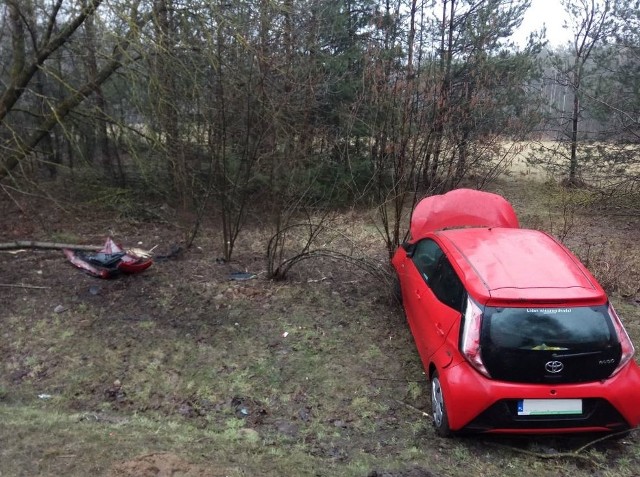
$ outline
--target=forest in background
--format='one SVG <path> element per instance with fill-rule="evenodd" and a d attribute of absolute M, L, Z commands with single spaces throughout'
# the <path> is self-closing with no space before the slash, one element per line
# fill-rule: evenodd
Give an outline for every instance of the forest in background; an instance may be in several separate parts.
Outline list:
<path fill-rule="evenodd" d="M 529 0 L 260 0 L 249 1 L 165 0 L 1 0 L 0 13 L 0 185 L 4 194 L 18 194 L 46 182 L 66 180 L 121 190 L 135 190 L 146 197 L 158 197 L 192 213 L 191 241 L 205 218 L 219 224 L 225 259 L 231 258 L 237 238 L 249 215 L 260 213 L 276 231 L 268 249 L 277 264 L 286 232 L 300 225 L 300 214 L 355 204 L 377 207 L 387 248 L 392 251 L 405 236 L 404 213 L 423 195 L 447 191 L 464 183 L 481 188 L 510 167 L 512 160 L 526 148 L 529 164 L 543 168 L 568 186 L 597 188 L 605 195 L 628 195 L 636 205 L 640 191 L 640 2 L 611 0 L 561 0 L 571 19 L 572 41 L 563 48 L 548 49 L 541 31 L 521 47 L 511 40 L 530 4 Z M 308 218 L 309 242 L 322 226 Z"/>

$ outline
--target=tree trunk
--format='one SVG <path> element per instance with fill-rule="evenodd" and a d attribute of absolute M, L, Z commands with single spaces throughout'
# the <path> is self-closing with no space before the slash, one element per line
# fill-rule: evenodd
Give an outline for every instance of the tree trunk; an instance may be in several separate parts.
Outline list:
<path fill-rule="evenodd" d="M 12 77 L 10 82 L 0 98 L 0 121 L 3 120 L 19 99 L 24 92 L 27 86 L 35 74 L 42 65 L 51 55 L 55 51 L 66 42 L 68 41 L 73 34 L 82 24 L 88 16 L 93 14 L 103 0 L 90 0 L 88 7 L 81 10 L 80 14 L 67 23 L 59 32 L 56 36 L 48 40 L 46 44 L 39 47 L 38 53 L 34 61 L 27 65 L 24 65 L 24 54 L 20 60 L 20 51 L 24 52 L 24 50 L 19 50 L 18 65 L 14 57 L 14 63 L 12 69 Z M 18 7 L 19 2 L 12 0 L 8 2 L 10 10 L 10 15 L 20 15 L 20 11 Z M 15 41 L 21 42 L 18 36 Z M 19 31 L 14 34 L 21 35 Z M 24 35 L 22 41 L 23 48 Z M 0 169 L 0 179 L 2 177 Z"/>
<path fill-rule="evenodd" d="M 580 75 L 577 70 L 574 75 L 574 82 L 572 119 L 571 142 L 570 156 L 569 175 L 568 181 L 571 186 L 577 184 L 577 179 L 578 161 L 577 154 L 578 132 L 580 108 L 579 90 L 580 84 Z"/>
<path fill-rule="evenodd" d="M 4 179 L 23 159 L 33 152 L 40 141 L 76 107 L 102 84 L 117 70 L 121 67 L 125 59 L 131 59 L 125 53 L 133 36 L 139 31 L 142 21 L 138 21 L 130 30 L 127 37 L 114 49 L 114 55 L 111 60 L 104 65 L 102 69 L 98 71 L 95 79 L 86 83 L 78 88 L 55 106 L 50 113 L 40 124 L 30 136 L 24 139 L 16 137 L 14 147 L 15 153 L 0 159 L 0 180 Z M 132 6 L 133 15 L 137 13 L 137 3 Z M 97 5 L 100 0 L 93 0 L 91 5 Z"/>
<path fill-rule="evenodd" d="M 107 108 L 102 88 L 99 84 L 95 91 L 95 103 L 97 116 L 93 130 L 95 134 L 101 163 L 104 171 L 110 178 L 114 178 L 115 172 L 110 151 L 106 120 L 107 116 L 106 108 Z M 86 36 L 86 48 L 87 52 L 86 61 L 86 66 L 88 73 L 88 80 L 92 81 L 97 77 L 98 69 L 96 50 L 97 46 L 96 42 L 95 27 L 93 17 L 88 17 L 84 24 L 84 28 Z M 86 6 L 87 0 L 83 0 L 83 6 Z"/>
<path fill-rule="evenodd" d="M 174 57 L 175 43 L 173 26 L 171 21 L 172 11 L 172 0 L 154 0 L 154 20 L 158 49 L 155 55 L 155 73 L 158 83 L 158 117 L 164 137 L 167 162 L 167 170 L 172 187 L 182 201 L 183 205 L 186 205 L 186 187 L 187 181 L 186 174 L 185 155 L 179 132 L 179 126 L 177 106 L 178 96 L 174 74 L 175 68 L 172 64 Z"/>

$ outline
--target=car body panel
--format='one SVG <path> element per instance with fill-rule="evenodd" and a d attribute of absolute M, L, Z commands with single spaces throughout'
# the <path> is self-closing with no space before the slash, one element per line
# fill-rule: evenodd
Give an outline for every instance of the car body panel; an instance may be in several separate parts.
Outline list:
<path fill-rule="evenodd" d="M 447 255 L 454 255 L 456 264 L 463 275 L 469 292 L 482 304 L 488 304 L 491 299 L 495 303 L 515 303 L 519 301 L 557 303 L 581 302 L 585 304 L 602 303 L 606 301 L 606 295 L 604 291 L 589 272 L 568 249 L 547 234 L 536 230 L 505 228 L 467 228 L 435 232 L 436 240 L 446 248 Z M 514 268 L 513 263 L 519 264 Z"/>
<path fill-rule="evenodd" d="M 624 418 L 626 427 L 637 427 L 640 423 L 640 408 L 637 404 L 640 399 L 640 371 L 634 360 L 612 378 L 603 381 L 575 384 L 550 385 L 544 384 L 529 384 L 495 381 L 480 375 L 468 362 L 464 361 L 458 365 L 439 370 L 441 383 L 448 408 L 456 412 L 449 412 L 449 424 L 452 430 L 462 430 L 477 416 L 496 402 L 506 399 L 577 399 L 602 398 L 611 404 Z M 574 426 L 576 427 L 562 429 L 563 432 L 586 432 L 590 426 Z M 612 430 L 604 426 L 597 426 L 599 431 Z M 491 432 L 501 432 L 501 429 L 490 429 Z M 525 428 L 516 430 L 520 432 L 527 432 Z M 542 429 L 531 429 L 535 432 L 542 432 Z M 550 425 L 546 430 L 557 429 Z M 502 429 L 502 432 L 509 432 L 509 429 Z"/>
<path fill-rule="evenodd" d="M 444 194 L 427 197 L 418 203 L 412 215 L 410 227 L 410 231 L 414 240 L 418 240 L 430 232 L 437 230 L 455 227 L 507 227 L 518 228 L 519 224 L 515 211 L 509 202 L 499 195 L 470 189 L 460 188 Z"/>
<path fill-rule="evenodd" d="M 432 279 L 418 269 L 420 258 L 413 255 L 423 240 L 433 241 L 439 247 L 464 287 L 465 293 L 483 309 L 487 306 L 500 307 L 554 308 L 608 305 L 608 296 L 585 266 L 563 245 L 546 233 L 534 230 L 520 229 L 512 207 L 501 196 L 466 189 L 424 199 L 417 206 L 411 219 L 411 239 L 396 251 L 391 261 L 398 275 L 406 316 L 425 370 L 430 378 L 437 371 L 448 413 L 449 427 L 454 431 L 510 433 L 564 433 L 598 431 L 613 431 L 640 426 L 640 368 L 633 358 L 611 377 L 595 381 L 560 383 L 527 383 L 496 380 L 482 374 L 470 364 L 460 350 L 464 313 L 440 302 L 430 287 Z M 494 425 L 481 420 L 502 406 L 507 406 L 520 399 L 580 399 L 601 410 L 598 420 L 575 418 L 531 420 L 517 417 L 512 422 L 503 413 Z"/>
<path fill-rule="evenodd" d="M 405 284 L 402 288 L 404 304 L 410 328 L 418 344 L 418 349 L 423 362 L 427 362 L 438 348 L 442 346 L 449 331 L 454 324 L 460 321 L 460 313 L 439 302 L 421 275 L 414 266 L 405 264 L 403 268 L 403 280 Z M 433 307 L 430 316 L 424 314 L 425 302 L 431 303 Z"/>

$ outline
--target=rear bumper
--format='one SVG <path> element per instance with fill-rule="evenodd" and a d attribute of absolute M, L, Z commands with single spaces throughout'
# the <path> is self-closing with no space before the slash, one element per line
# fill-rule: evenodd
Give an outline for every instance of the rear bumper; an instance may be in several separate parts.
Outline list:
<path fill-rule="evenodd" d="M 450 426 L 453 431 L 531 433 L 567 433 L 604 431 L 613 432 L 637 427 L 640 423 L 640 369 L 633 360 L 614 377 L 607 380 L 587 383 L 555 385 L 516 383 L 491 380 L 478 373 L 466 361 L 457 365 L 439 370 Z M 583 412 L 579 415 L 544 416 L 518 416 L 517 411 L 517 402 L 522 399 L 583 399 Z"/>
<path fill-rule="evenodd" d="M 518 400 L 512 399 L 499 400 L 463 427 L 466 432 L 498 432 L 502 429 L 513 432 L 517 431 L 529 433 L 561 433 L 601 431 L 614 432 L 629 429 L 630 425 L 616 409 L 604 399 L 585 398 L 583 402 L 583 414 L 575 415 L 547 416 L 526 416 L 518 415 L 517 410 Z"/>

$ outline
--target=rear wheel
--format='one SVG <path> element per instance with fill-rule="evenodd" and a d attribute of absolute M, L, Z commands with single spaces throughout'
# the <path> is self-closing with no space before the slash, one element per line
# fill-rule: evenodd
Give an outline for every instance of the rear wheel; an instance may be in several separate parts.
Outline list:
<path fill-rule="evenodd" d="M 438 372 L 435 371 L 431 379 L 431 397 L 432 403 L 433 423 L 437 434 L 443 437 L 450 437 L 452 434 L 448 421 L 448 415 L 443 394 Z"/>

